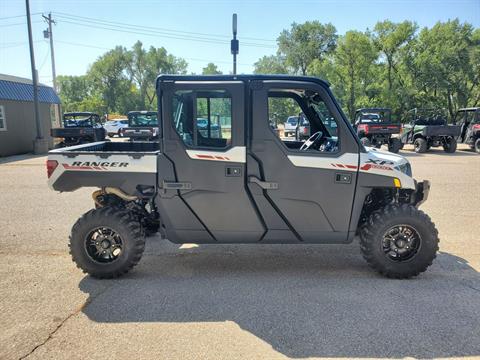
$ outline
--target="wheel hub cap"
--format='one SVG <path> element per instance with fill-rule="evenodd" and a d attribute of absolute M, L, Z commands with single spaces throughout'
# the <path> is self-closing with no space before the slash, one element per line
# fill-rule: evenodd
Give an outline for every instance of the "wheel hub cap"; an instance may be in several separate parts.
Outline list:
<path fill-rule="evenodd" d="M 414 257 L 417 253 L 421 243 L 421 239 L 419 233 L 412 227 L 408 225 L 398 225 L 392 227 L 386 231 L 385 235 L 384 235 L 382 244 L 385 255 L 390 259 L 394 261 L 405 261 Z"/>
<path fill-rule="evenodd" d="M 94 261 L 102 263 L 109 263 L 117 260 L 122 251 L 123 243 L 121 238 L 117 232 L 110 228 L 106 227 L 100 227 L 91 231 L 87 236 L 85 240 L 85 248 L 88 255 Z"/>

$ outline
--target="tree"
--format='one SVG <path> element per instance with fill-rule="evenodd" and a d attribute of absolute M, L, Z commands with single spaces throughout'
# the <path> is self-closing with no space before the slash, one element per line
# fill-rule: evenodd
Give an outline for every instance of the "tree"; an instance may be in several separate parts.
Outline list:
<path fill-rule="evenodd" d="M 317 21 L 308 21 L 302 24 L 293 23 L 290 30 L 283 30 L 277 40 L 278 44 L 278 54 L 285 57 L 286 65 L 292 68 L 295 73 L 300 73 L 306 76 L 308 67 L 314 59 L 321 59 L 326 55 L 331 53 L 335 49 L 337 38 L 336 29 L 331 23 L 323 24 Z"/>
<path fill-rule="evenodd" d="M 285 74 L 289 73 L 289 72 L 285 63 L 285 59 L 278 55 L 273 55 L 269 56 L 264 56 L 257 61 L 254 65 L 254 74 Z"/>
<path fill-rule="evenodd" d="M 357 31 L 348 31 L 345 35 L 339 39 L 336 51 L 333 60 L 333 66 L 330 66 L 333 70 L 339 82 L 345 87 L 346 105 L 350 118 L 354 117 L 356 107 L 363 105 L 364 106 L 368 104 L 368 98 L 367 93 L 371 84 L 374 83 L 374 63 L 378 55 L 376 50 L 370 38 L 364 33 Z"/>
<path fill-rule="evenodd" d="M 406 46 L 414 39 L 417 28 L 416 24 L 408 21 L 397 24 L 387 20 L 379 22 L 375 25 L 373 35 L 374 43 L 378 50 L 384 55 L 387 66 L 388 89 L 392 91 L 393 85 L 393 80 L 392 71 L 398 71 L 396 66 L 400 60 L 398 56 L 404 46 Z"/>
<path fill-rule="evenodd" d="M 218 70 L 218 66 L 211 62 L 207 64 L 207 66 L 202 69 L 202 74 L 205 75 L 215 75 L 222 74 L 222 72 Z"/>
<path fill-rule="evenodd" d="M 414 80 L 414 84 L 419 94 L 419 99 L 423 106 L 447 107 L 449 113 L 452 118 L 458 108 L 467 106 L 474 96 L 476 89 L 479 85 L 478 64 L 478 48 L 480 44 L 477 33 L 470 24 L 461 24 L 457 19 L 444 23 L 438 22 L 432 29 L 425 28 L 421 31 L 413 51 L 408 60 L 408 64 Z"/>

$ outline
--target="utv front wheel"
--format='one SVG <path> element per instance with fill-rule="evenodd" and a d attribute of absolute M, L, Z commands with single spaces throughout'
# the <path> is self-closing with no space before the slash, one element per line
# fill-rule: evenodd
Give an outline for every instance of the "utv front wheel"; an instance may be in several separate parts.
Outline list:
<path fill-rule="evenodd" d="M 438 232 L 431 220 L 425 213 L 410 205 L 389 205 L 372 213 L 367 221 L 362 227 L 360 235 L 361 252 L 370 267 L 386 277 L 402 279 L 416 276 L 427 269 L 435 258 L 438 247 Z"/>
<path fill-rule="evenodd" d="M 414 142 L 414 149 L 416 153 L 425 153 L 428 149 L 428 144 L 426 140 L 422 138 L 417 138 Z"/>
<path fill-rule="evenodd" d="M 127 211 L 111 207 L 103 207 L 88 211 L 73 226 L 70 238 L 70 252 L 73 260 L 81 270 L 97 278 L 114 278 L 123 275 L 135 266 L 139 261 L 143 253 L 145 245 L 145 235 L 138 220 Z"/>

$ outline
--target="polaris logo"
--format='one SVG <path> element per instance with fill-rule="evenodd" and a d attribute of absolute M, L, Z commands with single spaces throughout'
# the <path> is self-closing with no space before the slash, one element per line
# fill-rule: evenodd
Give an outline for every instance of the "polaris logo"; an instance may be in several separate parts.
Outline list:
<path fill-rule="evenodd" d="M 86 167 L 126 167 L 130 164 L 126 162 L 96 162 L 92 161 L 90 162 L 86 162 L 74 161 L 71 166 Z"/>

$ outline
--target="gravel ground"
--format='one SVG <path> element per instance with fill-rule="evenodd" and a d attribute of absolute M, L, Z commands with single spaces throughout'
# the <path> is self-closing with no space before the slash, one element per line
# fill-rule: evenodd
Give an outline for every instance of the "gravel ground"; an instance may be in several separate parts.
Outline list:
<path fill-rule="evenodd" d="M 135 358 L 151 359 L 246 358 L 262 359 L 319 357 L 326 358 L 423 358 L 480 357 L 480 245 L 478 205 L 480 201 L 480 157 L 460 146 L 460 151 L 451 155 L 437 149 L 420 156 L 407 149 L 400 153 L 410 158 L 416 179 L 431 179 L 432 187 L 429 199 L 422 207 L 438 226 L 441 242 L 437 259 L 429 270 L 417 278 L 405 281 L 383 279 L 370 270 L 361 257 L 357 243 L 346 246 L 244 245 L 201 246 L 189 245 L 178 246 L 156 237 L 149 238 L 145 255 L 133 272 L 118 280 L 99 281 L 83 275 L 70 260 L 67 248 L 68 235 L 72 225 L 81 214 L 93 206 L 88 188 L 72 193 L 57 194 L 46 187 L 45 157 L 23 156 L 0 159 L 0 338 L 0 359 L 70 359 Z"/>

